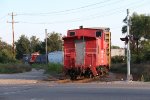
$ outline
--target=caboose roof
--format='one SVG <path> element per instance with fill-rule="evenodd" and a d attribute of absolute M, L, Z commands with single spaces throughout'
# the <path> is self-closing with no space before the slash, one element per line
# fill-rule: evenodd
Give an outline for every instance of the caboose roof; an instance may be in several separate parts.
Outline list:
<path fill-rule="evenodd" d="M 91 27 L 87 29 L 100 29 L 106 31 L 106 30 L 109 31 L 111 29 L 107 27 Z"/>
<path fill-rule="evenodd" d="M 98 38 L 99 36 L 100 38 L 103 32 L 104 34 L 108 32 L 109 32 L 109 28 L 105 27 L 98 27 L 84 28 L 81 26 L 80 25 L 79 29 L 76 29 L 68 30 L 67 35 L 67 37 L 75 37 L 75 36 L 79 37 L 83 36 L 86 37 L 90 37 L 88 38 L 92 37 L 96 37 L 97 35 L 95 34 L 99 34 Z"/>
<path fill-rule="evenodd" d="M 78 28 L 81 29 L 93 29 L 100 30 L 98 29 L 109 32 L 110 28 L 108 27 L 90 27 L 86 28 Z M 72 29 L 68 31 L 76 30 L 78 29 Z"/>

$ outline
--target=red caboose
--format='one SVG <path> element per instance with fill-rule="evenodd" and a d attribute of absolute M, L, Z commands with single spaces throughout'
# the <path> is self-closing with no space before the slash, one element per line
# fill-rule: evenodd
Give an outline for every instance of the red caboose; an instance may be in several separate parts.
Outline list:
<path fill-rule="evenodd" d="M 110 44 L 111 38 L 109 28 L 103 28 L 99 27 L 95 28 L 83 28 L 82 26 L 78 29 L 68 30 L 67 35 L 66 37 L 63 37 L 64 43 L 64 72 L 72 78 L 70 79 L 76 79 L 78 75 L 79 76 L 91 77 L 92 76 L 101 76 L 105 74 L 109 71 L 110 62 Z"/>

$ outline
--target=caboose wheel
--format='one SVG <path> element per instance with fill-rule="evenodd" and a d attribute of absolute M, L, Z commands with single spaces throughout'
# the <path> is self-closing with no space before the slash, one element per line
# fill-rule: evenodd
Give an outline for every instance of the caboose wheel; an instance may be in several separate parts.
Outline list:
<path fill-rule="evenodd" d="M 87 78 L 92 78 L 93 76 L 93 75 L 90 69 L 87 69 L 84 74 L 84 77 Z"/>
<path fill-rule="evenodd" d="M 73 69 L 69 71 L 69 75 L 71 80 L 76 80 L 77 79 L 77 75 L 75 69 L 74 71 Z"/>
<path fill-rule="evenodd" d="M 69 79 L 73 80 L 76 80 L 77 78 L 77 76 L 70 76 L 71 78 Z"/>
<path fill-rule="evenodd" d="M 77 79 L 77 75 L 74 74 L 76 73 L 72 73 L 70 76 L 71 81 L 72 80 L 76 80 Z"/>

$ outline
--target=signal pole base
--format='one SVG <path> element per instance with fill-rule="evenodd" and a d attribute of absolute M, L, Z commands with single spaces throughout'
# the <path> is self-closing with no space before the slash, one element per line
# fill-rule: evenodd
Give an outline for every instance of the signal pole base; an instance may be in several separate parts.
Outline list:
<path fill-rule="evenodd" d="M 133 80 L 133 79 L 132 75 L 127 75 L 127 81 L 129 82 Z"/>

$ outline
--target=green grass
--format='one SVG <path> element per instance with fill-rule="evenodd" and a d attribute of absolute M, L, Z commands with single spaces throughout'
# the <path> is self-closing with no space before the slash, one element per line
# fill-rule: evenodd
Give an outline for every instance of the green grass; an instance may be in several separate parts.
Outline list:
<path fill-rule="evenodd" d="M 49 63 L 46 68 L 46 73 L 62 73 L 63 65 L 58 63 Z"/>
<path fill-rule="evenodd" d="M 39 69 L 43 69 L 46 71 L 44 72 L 48 74 L 55 73 L 61 73 L 63 68 L 63 65 L 58 63 L 50 63 L 46 64 L 33 64 L 31 65 L 33 69 L 34 68 L 38 70 Z"/>
<path fill-rule="evenodd" d="M 38 70 L 39 69 L 44 69 L 45 71 L 45 73 L 49 74 L 54 73 L 59 74 L 57 73 L 62 73 L 63 65 L 58 63 L 54 63 L 44 64 L 34 64 L 30 65 L 28 64 L 14 63 L 8 63 L 4 64 L 0 63 L 0 74 L 5 74 L 20 73 L 30 71 L 31 71 L 32 68 L 34 68 Z"/>
<path fill-rule="evenodd" d="M 19 73 L 30 71 L 32 70 L 30 69 L 32 69 L 30 65 L 22 64 L 10 63 L 6 63 L 8 64 L 0 64 L 0 74 L 6 74 Z"/>
<path fill-rule="evenodd" d="M 46 69 L 47 65 L 45 64 L 31 64 L 31 67 L 37 69 L 37 70 L 42 69 Z"/>

